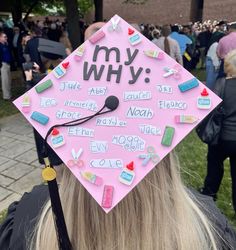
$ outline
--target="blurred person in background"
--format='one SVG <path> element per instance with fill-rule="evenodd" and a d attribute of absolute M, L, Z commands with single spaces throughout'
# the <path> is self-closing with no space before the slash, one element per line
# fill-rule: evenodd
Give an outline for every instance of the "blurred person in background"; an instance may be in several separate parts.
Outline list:
<path fill-rule="evenodd" d="M 26 44 L 24 53 L 26 56 L 26 61 L 29 62 L 31 61 L 37 63 L 42 71 L 44 71 L 44 69 L 40 54 L 38 50 L 39 44 L 39 38 L 41 38 L 42 34 L 42 30 L 37 27 L 33 29 L 31 33 L 31 37 L 30 40 L 28 40 Z"/>
<path fill-rule="evenodd" d="M 180 64 L 182 65 L 183 64 L 182 57 L 180 50 L 180 48 L 178 42 L 170 37 L 169 36 L 171 32 L 171 28 L 170 25 L 165 25 L 162 27 L 161 36 L 160 38 L 155 40 L 154 42 L 157 46 L 174 59 Z"/>
<path fill-rule="evenodd" d="M 217 145 L 208 145 L 207 164 L 207 174 L 204 183 L 204 187 L 199 191 L 205 195 L 212 196 L 216 201 L 217 197 L 217 193 L 220 187 L 221 183 L 224 173 L 224 161 L 229 158 L 230 165 L 230 169 L 232 181 L 232 194 L 233 206 L 236 213 L 236 103 L 235 99 L 236 95 L 236 50 L 232 50 L 225 58 L 224 68 L 226 75 L 226 77 L 219 78 L 215 83 L 214 92 L 218 95 L 222 97 L 223 95 L 223 107 L 225 112 L 220 133 L 220 139 Z"/>
<path fill-rule="evenodd" d="M 227 54 L 231 51 L 235 49 L 236 49 L 236 23 L 234 23 L 230 25 L 229 26 L 228 34 L 226 36 L 219 40 L 219 43 L 217 49 L 217 53 L 220 59 L 224 59 Z"/>
<path fill-rule="evenodd" d="M 211 26 L 204 25 L 202 31 L 198 34 L 197 39 L 197 48 L 199 49 L 200 53 L 201 69 L 205 68 L 205 64 L 206 58 L 207 48 L 208 42 L 210 38 L 212 33 L 211 32 Z"/>
<path fill-rule="evenodd" d="M 187 46 L 188 45 L 192 44 L 192 43 L 191 39 L 186 36 L 187 35 L 181 34 L 179 33 L 179 29 L 178 25 L 175 25 L 171 27 L 172 33 L 171 31 L 170 37 L 178 42 L 180 49 L 181 55 L 183 56 L 186 50 Z"/>
<path fill-rule="evenodd" d="M 211 89 L 213 89 L 217 78 L 218 77 L 221 63 L 221 61 L 217 54 L 217 49 L 219 40 L 224 36 L 223 32 L 220 37 L 220 35 L 216 37 L 215 41 L 210 47 L 208 50 L 206 58 L 206 86 Z"/>
<path fill-rule="evenodd" d="M 12 61 L 12 58 L 11 51 L 8 44 L 7 40 L 7 36 L 5 33 L 1 32 L 0 33 L 0 59 L 1 77 L 2 88 L 3 98 L 5 100 L 11 100 L 12 95 L 11 90 L 11 78 L 10 65 Z"/>
<path fill-rule="evenodd" d="M 50 40 L 54 41 L 59 42 L 60 36 L 61 38 L 61 33 L 62 33 L 60 29 L 57 25 L 57 24 L 53 22 L 54 23 L 51 23 L 50 27 L 47 34 L 49 40 Z"/>
<path fill-rule="evenodd" d="M 187 36 L 184 34 L 180 34 L 179 31 L 179 26 L 177 25 L 175 25 L 171 27 L 172 31 L 170 35 L 170 37 L 178 42 L 180 49 L 181 55 L 183 59 L 183 65 L 187 70 L 191 70 L 190 62 L 191 60 L 191 56 L 186 52 L 187 46 L 191 45 L 192 44 L 192 40 Z"/>
<path fill-rule="evenodd" d="M 19 27 L 15 26 L 13 29 L 14 34 L 12 43 L 13 47 L 13 50 L 14 60 L 18 67 L 20 67 L 19 52 L 19 47 L 21 42 L 20 39 L 21 41 L 21 36 Z"/>
<path fill-rule="evenodd" d="M 71 54 L 72 50 L 72 46 L 70 41 L 68 37 L 68 33 L 65 31 L 63 31 L 61 36 L 59 40 L 60 43 L 64 44 L 64 45 L 66 49 L 66 53 L 67 55 Z"/>

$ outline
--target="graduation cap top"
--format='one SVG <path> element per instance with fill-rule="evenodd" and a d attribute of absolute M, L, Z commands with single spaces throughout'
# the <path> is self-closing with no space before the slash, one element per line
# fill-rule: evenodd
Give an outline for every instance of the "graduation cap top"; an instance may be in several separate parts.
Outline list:
<path fill-rule="evenodd" d="M 44 139 L 51 127 L 48 137 L 48 142 L 65 164 L 103 209 L 108 212 L 114 207 L 199 123 L 206 116 L 219 104 L 221 100 L 174 60 L 167 55 L 120 17 L 116 15 L 86 41 L 31 90 L 13 102 Z M 70 126 L 52 127 L 64 123 Z M 75 120 L 81 122 L 74 125 Z"/>

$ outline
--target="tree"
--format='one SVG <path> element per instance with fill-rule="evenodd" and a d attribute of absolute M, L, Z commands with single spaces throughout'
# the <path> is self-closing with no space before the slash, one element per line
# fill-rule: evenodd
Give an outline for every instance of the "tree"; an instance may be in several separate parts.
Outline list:
<path fill-rule="evenodd" d="M 27 20 L 27 19 L 29 15 L 36 6 L 38 4 L 39 0 L 33 0 L 35 1 L 31 2 L 31 4 L 29 8 L 26 13 L 25 17 L 24 17 L 23 21 Z"/>
<path fill-rule="evenodd" d="M 11 10 L 12 16 L 14 24 L 17 24 L 22 18 L 22 1 L 20 0 L 12 0 L 8 2 L 11 7 L 10 6 Z"/>
<path fill-rule="evenodd" d="M 77 48 L 81 43 L 80 24 L 79 26 L 80 16 L 79 18 L 78 4 L 77 0 L 64 0 L 64 3 L 66 11 L 66 15 L 68 24 L 68 28 L 69 38 L 71 42 L 72 46 L 73 49 Z"/>
<path fill-rule="evenodd" d="M 204 4 L 204 0 L 191 0 L 190 18 L 190 20 L 193 22 L 199 21 L 202 21 L 203 13 Z"/>
<path fill-rule="evenodd" d="M 95 22 L 103 21 L 103 0 L 94 0 L 95 10 Z"/>
<path fill-rule="evenodd" d="M 97 20 L 102 20 L 102 12 L 103 8 L 102 4 L 102 0 L 97 0 L 99 1 L 93 0 L 11 0 L 7 1 L 8 9 L 12 11 L 12 14 L 15 25 L 22 19 L 22 12 L 26 13 L 24 20 L 26 20 L 30 13 L 39 13 L 44 15 L 48 15 L 48 9 L 55 7 L 59 10 L 65 11 L 66 16 L 68 25 L 69 38 L 71 42 L 73 49 L 75 49 L 81 43 L 81 39 L 80 26 L 79 24 L 81 16 L 92 7 L 94 1 L 97 5 Z"/>

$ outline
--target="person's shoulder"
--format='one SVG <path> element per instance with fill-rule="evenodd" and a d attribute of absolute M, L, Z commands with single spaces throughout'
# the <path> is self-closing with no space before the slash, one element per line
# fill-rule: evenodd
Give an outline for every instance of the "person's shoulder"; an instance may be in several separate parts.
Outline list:
<path fill-rule="evenodd" d="M 170 32 L 172 33 L 168 36 L 170 37 L 174 37 L 178 35 L 178 33 L 176 32 Z"/>
<path fill-rule="evenodd" d="M 157 39 L 155 38 L 154 37 L 153 42 L 159 44 L 163 42 L 164 41 L 164 37 L 160 37 Z"/>
<path fill-rule="evenodd" d="M 230 249 L 236 249 L 236 232 L 229 222 L 225 215 L 218 209 L 212 197 L 200 194 L 200 193 L 195 190 L 191 188 L 192 189 L 188 189 L 189 194 L 190 196 L 209 220 L 212 224 L 215 229 L 218 236 L 220 236 L 221 243 L 223 247 L 221 248 L 224 249 L 228 249 L 230 248 L 226 248 L 229 246 L 233 248 Z"/>
<path fill-rule="evenodd" d="M 172 44 L 177 45 L 178 45 L 178 42 L 174 39 L 172 37 L 168 36 L 168 39 Z"/>
<path fill-rule="evenodd" d="M 46 185 L 40 185 L 34 187 L 30 193 L 25 193 L 20 201 L 13 203 L 9 206 L 7 216 L 5 220 L 0 227 L 0 249 L 10 249 L 21 250 L 25 249 L 26 243 L 27 238 L 33 231 L 37 221 L 39 215 L 42 208 L 48 199 L 49 195 L 48 193 L 48 189 Z"/>
<path fill-rule="evenodd" d="M 34 37 L 30 39 L 27 43 L 28 46 L 32 46 L 38 43 L 39 42 L 39 38 L 38 37 Z"/>
<path fill-rule="evenodd" d="M 182 39 L 186 40 L 185 41 L 190 43 L 191 42 L 192 44 L 192 41 L 188 36 L 184 34 L 180 34 Z"/>
<path fill-rule="evenodd" d="M 226 35 L 222 35 L 222 33 L 219 33 L 218 35 L 219 37 L 222 36 L 219 40 L 219 45 L 230 39 L 231 39 L 230 36 L 230 34 Z"/>

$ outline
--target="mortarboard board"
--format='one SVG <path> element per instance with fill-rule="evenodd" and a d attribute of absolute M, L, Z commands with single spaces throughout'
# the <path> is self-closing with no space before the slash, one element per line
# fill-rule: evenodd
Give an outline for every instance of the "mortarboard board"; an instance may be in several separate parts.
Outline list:
<path fill-rule="evenodd" d="M 167 55 L 120 17 L 116 15 L 71 54 L 48 75 L 32 89 L 17 99 L 14 103 L 36 130 L 44 137 L 66 165 L 107 214 L 113 208 L 201 121 L 205 117 L 220 103 L 220 99 L 174 60 Z M 44 174 L 49 181 L 54 180 L 55 176 L 48 163 Z M 56 189 L 55 183 L 51 187 L 50 196 Z M 59 211 L 56 217 L 64 215 Z M 55 197 L 54 203 L 58 201 L 59 197 Z"/>

